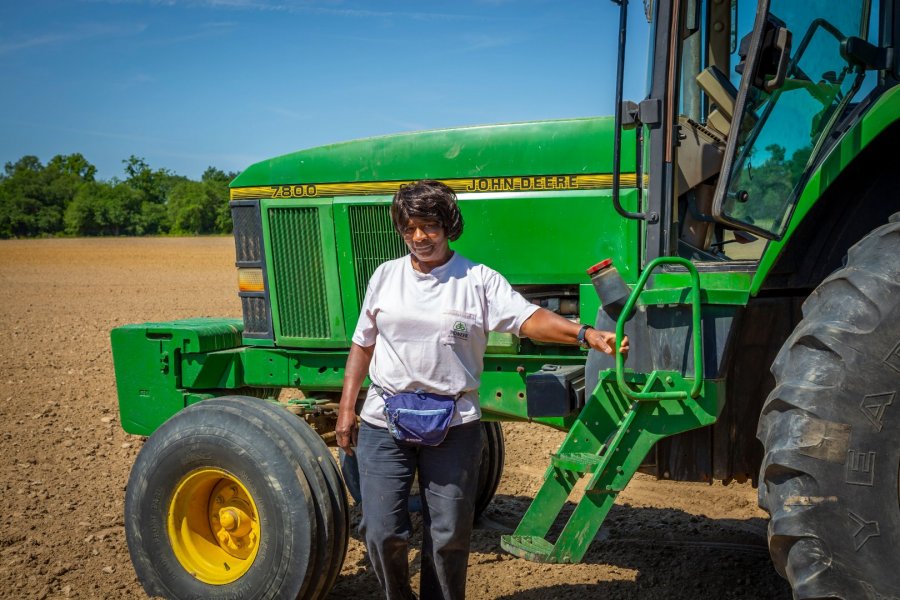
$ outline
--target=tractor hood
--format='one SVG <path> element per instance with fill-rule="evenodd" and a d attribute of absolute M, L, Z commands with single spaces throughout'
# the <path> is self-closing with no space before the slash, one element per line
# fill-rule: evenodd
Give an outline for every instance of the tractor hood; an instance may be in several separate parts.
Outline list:
<path fill-rule="evenodd" d="M 478 126 L 416 132 L 369 138 L 306 149 L 253 164 L 240 174 L 231 184 L 232 188 L 286 184 L 356 183 L 415 180 L 424 178 L 445 179 L 450 178 L 607 173 L 612 172 L 612 145 L 614 124 L 612 117 L 600 117 Z M 633 132 L 624 132 L 622 169 L 626 172 L 634 170 Z"/>

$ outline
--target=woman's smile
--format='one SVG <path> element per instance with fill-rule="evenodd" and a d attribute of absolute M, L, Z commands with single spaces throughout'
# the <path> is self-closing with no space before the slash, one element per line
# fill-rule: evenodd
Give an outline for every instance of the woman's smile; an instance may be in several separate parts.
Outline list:
<path fill-rule="evenodd" d="M 413 245 L 412 252 L 418 256 L 426 256 L 434 251 L 435 245 L 431 243 L 425 243 L 421 244 Z"/>

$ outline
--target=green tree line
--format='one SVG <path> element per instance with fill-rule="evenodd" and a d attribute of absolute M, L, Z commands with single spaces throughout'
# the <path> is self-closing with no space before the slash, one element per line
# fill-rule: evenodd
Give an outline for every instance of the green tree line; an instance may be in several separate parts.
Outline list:
<path fill-rule="evenodd" d="M 166 169 L 152 169 L 144 159 L 132 155 L 124 161 L 124 177 L 104 181 L 96 180 L 96 168 L 79 153 L 55 156 L 45 165 L 35 156 L 25 156 L 15 162 L 6 163 L 0 177 L 0 238 L 69 235 L 79 236 L 230 233 L 232 228 L 228 184 L 238 174 L 225 172 L 213 167 L 207 168 L 199 182 L 177 175 Z"/>

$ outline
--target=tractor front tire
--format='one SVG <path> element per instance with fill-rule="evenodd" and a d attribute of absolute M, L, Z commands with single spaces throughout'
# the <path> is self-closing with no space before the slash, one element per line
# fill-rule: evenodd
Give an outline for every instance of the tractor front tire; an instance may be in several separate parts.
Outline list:
<path fill-rule="evenodd" d="M 790 582 L 796 599 L 890 599 L 900 596 L 900 422 L 900 212 L 885 225 L 870 233 L 848 251 L 846 265 L 825 279 L 803 304 L 803 319 L 786 342 L 772 366 L 777 384 L 763 406 L 758 433 L 765 450 L 760 477 L 759 504 L 771 514 L 768 533 L 770 551 L 776 570 Z"/>
<path fill-rule="evenodd" d="M 328 536 L 321 530 L 322 515 L 321 480 L 311 480 L 300 466 L 316 464 L 303 438 L 284 424 L 281 413 L 285 410 L 251 398 L 209 399 L 185 408 L 167 421 L 145 443 L 134 464 L 127 484 L 125 507 L 126 539 L 138 578 L 148 595 L 169 598 L 206 598 L 219 597 L 255 599 L 324 597 L 320 581 L 330 566 L 323 559 L 337 544 L 326 545 Z"/>

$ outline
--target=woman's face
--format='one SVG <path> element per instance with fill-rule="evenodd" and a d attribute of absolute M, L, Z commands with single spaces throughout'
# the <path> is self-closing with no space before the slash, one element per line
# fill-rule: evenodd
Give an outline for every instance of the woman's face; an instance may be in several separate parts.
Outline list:
<path fill-rule="evenodd" d="M 410 218 L 402 233 L 404 241 L 412 255 L 421 263 L 431 263 L 436 266 L 444 263 L 450 255 L 449 241 L 443 228 L 438 221 L 424 218 Z"/>

